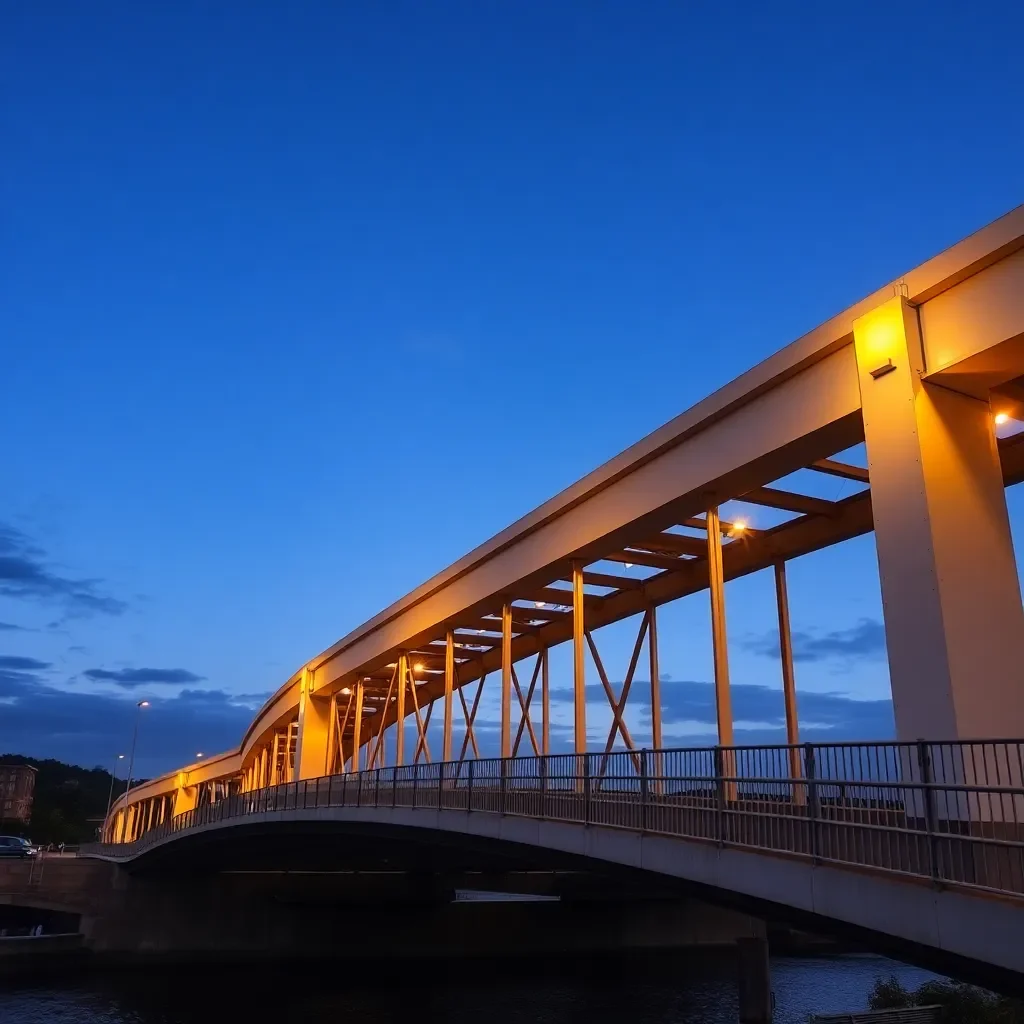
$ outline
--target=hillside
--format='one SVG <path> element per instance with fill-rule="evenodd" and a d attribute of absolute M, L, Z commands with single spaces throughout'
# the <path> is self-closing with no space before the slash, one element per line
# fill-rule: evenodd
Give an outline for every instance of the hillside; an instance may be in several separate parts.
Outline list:
<path fill-rule="evenodd" d="M 3 830 L 26 835 L 39 844 L 64 842 L 68 844 L 76 844 L 96 839 L 97 820 L 105 815 L 110 790 L 111 774 L 101 767 L 88 769 L 51 759 L 39 759 L 16 753 L 0 753 L 0 762 L 29 764 L 37 769 L 36 783 L 31 822 L 27 828 L 19 824 L 5 823 Z M 124 790 L 125 779 L 118 779 L 114 785 L 114 798 Z"/>

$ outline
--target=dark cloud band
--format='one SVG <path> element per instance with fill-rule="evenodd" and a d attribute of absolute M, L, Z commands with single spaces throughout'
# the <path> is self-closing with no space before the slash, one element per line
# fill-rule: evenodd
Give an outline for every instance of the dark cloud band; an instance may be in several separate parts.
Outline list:
<path fill-rule="evenodd" d="M 181 668 L 166 669 L 148 668 L 109 670 L 95 668 L 85 670 L 82 674 L 91 681 L 109 682 L 126 689 L 147 685 L 185 685 L 203 681 L 205 677 Z"/>
<path fill-rule="evenodd" d="M 56 603 L 63 605 L 69 615 L 86 615 L 95 614 L 120 615 L 127 609 L 126 603 L 102 592 L 100 579 L 71 579 L 48 568 L 44 551 L 32 543 L 24 533 L 11 526 L 0 524 L 0 595 L 17 599 Z"/>

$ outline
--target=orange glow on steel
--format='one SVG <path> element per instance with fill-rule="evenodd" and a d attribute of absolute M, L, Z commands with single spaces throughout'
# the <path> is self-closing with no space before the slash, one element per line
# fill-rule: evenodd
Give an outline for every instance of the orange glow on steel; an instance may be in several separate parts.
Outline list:
<path fill-rule="evenodd" d="M 904 330 L 902 310 L 897 304 L 886 304 L 864 317 L 864 364 L 870 366 L 881 365 L 887 359 L 899 354 L 903 344 Z"/>

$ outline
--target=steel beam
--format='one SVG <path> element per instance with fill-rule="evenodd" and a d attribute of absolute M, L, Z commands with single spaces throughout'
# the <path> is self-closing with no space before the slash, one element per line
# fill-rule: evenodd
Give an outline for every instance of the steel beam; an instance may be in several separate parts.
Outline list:
<path fill-rule="evenodd" d="M 548 648 L 544 646 L 539 653 L 542 660 L 542 711 L 543 715 L 542 730 L 542 754 L 546 756 L 550 753 L 550 688 L 548 654 Z"/>
<path fill-rule="evenodd" d="M 501 704 L 501 732 L 500 745 L 501 757 L 506 758 L 511 756 L 511 701 L 512 679 L 512 636 L 511 607 L 509 603 L 504 603 L 502 613 L 502 639 Z"/>
<path fill-rule="evenodd" d="M 731 747 L 734 743 L 725 607 L 724 582 L 721 535 L 718 525 L 718 509 L 714 508 L 707 511 L 708 526 L 707 541 L 709 574 L 716 708 L 718 739 L 719 745 Z"/>
<path fill-rule="evenodd" d="M 587 749 L 586 718 L 585 659 L 585 625 L 583 591 L 583 566 L 577 562 L 572 566 L 573 588 L 573 640 L 574 662 L 574 747 L 576 754 L 584 754 Z"/>
<path fill-rule="evenodd" d="M 409 674 L 409 658 L 404 652 L 399 657 L 397 668 L 397 691 L 395 731 L 396 741 L 395 766 L 402 766 L 404 762 L 405 705 Z"/>
<path fill-rule="evenodd" d="M 662 710 L 661 706 L 657 622 L 657 609 L 653 604 L 648 607 L 648 639 L 649 657 L 652 745 L 653 749 L 658 750 L 662 749 Z"/>
<path fill-rule="evenodd" d="M 799 742 L 799 728 L 795 684 L 794 659 L 792 643 L 786 570 L 786 562 L 780 561 L 775 564 L 774 570 L 780 643 L 780 653 L 784 698 L 787 742 L 790 746 L 789 755 L 790 777 L 796 779 L 801 776 L 801 756 L 796 746 Z M 804 792 L 802 787 L 794 787 L 794 795 L 801 797 Z"/>
<path fill-rule="evenodd" d="M 446 763 L 452 760 L 453 693 L 455 672 L 454 651 L 454 636 L 453 631 L 449 630 L 446 635 L 445 674 L 444 685 L 444 704 L 442 761 Z"/>

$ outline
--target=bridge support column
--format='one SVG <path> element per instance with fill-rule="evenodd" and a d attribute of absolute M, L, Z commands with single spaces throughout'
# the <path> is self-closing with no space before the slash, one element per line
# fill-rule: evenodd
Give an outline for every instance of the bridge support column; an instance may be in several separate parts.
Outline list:
<path fill-rule="evenodd" d="M 174 798 L 173 815 L 177 816 L 195 808 L 197 804 L 198 787 L 185 785 L 183 779 L 179 779 L 179 783 L 174 793 Z"/>
<path fill-rule="evenodd" d="M 854 322 L 854 329 L 895 718 L 899 739 L 972 739 L 1024 735 L 1024 704 L 1020 689 L 1020 668 L 1024 663 L 1024 616 L 990 404 L 923 381 L 924 363 L 917 312 L 902 297 L 895 297 Z"/>
<path fill-rule="evenodd" d="M 350 771 L 355 772 L 360 771 L 361 748 L 361 736 L 364 696 L 364 682 L 361 677 L 355 686 L 354 696 L 353 724 L 352 729 Z M 343 739 L 338 739 L 340 744 Z"/>
<path fill-rule="evenodd" d="M 740 1024 L 770 1024 L 772 1017 L 772 1000 L 768 940 L 763 937 L 737 938 L 738 996 Z"/>
<path fill-rule="evenodd" d="M 305 668 L 301 682 L 298 725 L 296 743 L 294 779 L 298 780 L 322 777 L 327 771 L 327 752 L 330 727 L 331 700 L 313 696 L 313 673 Z"/>

